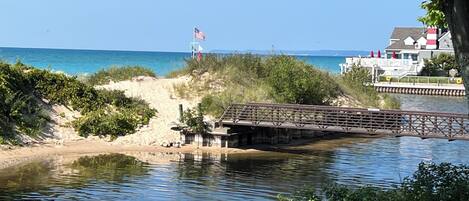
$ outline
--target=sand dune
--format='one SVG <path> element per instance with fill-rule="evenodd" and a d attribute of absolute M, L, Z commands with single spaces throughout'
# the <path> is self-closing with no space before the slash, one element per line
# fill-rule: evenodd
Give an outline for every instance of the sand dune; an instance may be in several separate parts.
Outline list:
<path fill-rule="evenodd" d="M 120 137 L 113 141 L 96 137 L 92 137 L 84 138 L 79 136 L 67 123 L 80 115 L 79 113 L 62 106 L 54 105 L 48 108 L 52 121 L 47 127 L 42 135 L 37 138 L 32 138 L 24 136 L 24 142 L 29 145 L 23 147 L 5 146 L 0 146 L 0 168 L 2 168 L 33 159 L 40 156 L 68 154 L 105 153 L 110 153 L 126 151 L 163 151 L 186 152 L 196 150 L 197 147 L 186 146 L 178 149 L 176 148 L 167 149 L 160 146 L 163 143 L 176 142 L 180 139 L 179 133 L 170 129 L 170 123 L 178 121 L 179 113 L 179 104 L 183 104 L 184 108 L 193 107 L 197 104 L 198 99 L 196 98 L 189 100 L 178 98 L 173 94 L 173 85 L 188 82 L 189 78 L 185 77 L 172 79 L 160 79 L 148 77 L 141 77 L 127 81 L 112 83 L 97 88 L 124 90 L 127 96 L 138 97 L 148 102 L 151 107 L 158 110 L 156 117 L 152 118 L 149 124 L 142 127 L 134 134 Z M 225 151 L 236 151 L 232 150 L 225 149 Z M 209 151 L 215 149 L 205 149 Z"/>

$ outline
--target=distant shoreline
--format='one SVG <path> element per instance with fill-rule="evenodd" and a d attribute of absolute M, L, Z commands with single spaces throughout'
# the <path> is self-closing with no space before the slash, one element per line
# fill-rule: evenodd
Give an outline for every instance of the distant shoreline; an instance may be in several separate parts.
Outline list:
<path fill-rule="evenodd" d="M 277 50 L 273 53 L 278 54 L 283 54 L 293 56 L 315 56 L 322 57 L 320 56 L 329 57 L 346 57 L 362 55 L 366 55 L 369 53 L 367 51 L 359 50 Z M 178 51 L 156 50 L 136 50 L 114 49 L 99 49 L 77 48 L 66 48 L 44 47 L 0 47 L 0 49 L 21 49 L 25 50 L 29 49 L 42 50 L 81 51 L 96 52 L 123 52 L 156 53 L 164 53 L 187 54 L 190 56 L 191 52 L 187 51 Z M 272 55 L 272 51 L 266 50 L 213 50 L 206 52 L 203 54 L 246 54 L 267 55 Z"/>

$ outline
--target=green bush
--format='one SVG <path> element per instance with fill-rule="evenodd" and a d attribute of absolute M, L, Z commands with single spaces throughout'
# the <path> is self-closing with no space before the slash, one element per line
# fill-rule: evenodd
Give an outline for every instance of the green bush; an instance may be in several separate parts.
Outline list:
<path fill-rule="evenodd" d="M 39 105 L 38 100 L 34 97 L 33 90 L 33 84 L 24 73 L 25 67 L 20 63 L 13 65 L 0 62 L 0 136 L 4 144 L 7 141 L 13 140 L 13 139 L 17 131 L 32 136 L 36 136 L 42 129 L 49 119 L 47 115 Z"/>
<path fill-rule="evenodd" d="M 424 62 L 424 66 L 421 73 L 422 75 L 431 76 L 436 76 L 440 75 L 449 76 L 449 70 L 454 69 L 455 69 L 459 72 L 461 72 L 461 68 L 456 61 L 455 56 L 450 54 L 448 54 L 442 53 L 444 54 L 440 54 L 436 57 L 431 59 L 425 59 Z"/>
<path fill-rule="evenodd" d="M 319 196 L 316 195 L 316 189 L 307 186 L 295 192 L 290 196 L 278 195 L 277 198 L 277 200 L 282 201 L 317 201 L 321 200 Z"/>
<path fill-rule="evenodd" d="M 141 125 L 148 124 L 150 119 L 155 115 L 156 111 L 150 108 L 147 103 L 139 99 L 126 97 L 122 91 L 115 91 L 97 90 L 92 87 L 77 80 L 76 77 L 70 77 L 66 75 L 43 70 L 36 69 L 19 63 L 12 65 L 5 63 L 0 63 L 0 135 L 4 141 L 12 140 L 17 132 L 32 135 L 38 134 L 49 120 L 49 116 L 45 113 L 40 104 L 44 104 L 40 100 L 45 99 L 52 103 L 62 104 L 80 112 L 83 116 L 71 123 L 81 136 L 96 135 L 104 136 L 109 135 L 115 137 L 133 133 Z"/>
<path fill-rule="evenodd" d="M 202 108 L 198 108 L 197 110 L 193 109 L 187 109 L 183 114 L 183 118 L 181 121 L 187 125 L 190 129 L 192 132 L 204 134 L 211 129 L 210 128 L 203 120 L 203 113 Z"/>
<path fill-rule="evenodd" d="M 125 135 L 129 133 L 134 133 L 137 126 L 137 120 L 129 116 L 125 113 L 110 113 L 105 110 L 99 110 L 88 113 L 87 115 L 80 118 L 74 121 L 73 124 L 74 128 L 78 131 L 81 136 L 86 137 L 90 134 L 101 136 L 111 135 L 112 138 Z"/>
<path fill-rule="evenodd" d="M 198 83 L 192 83 L 193 90 L 183 90 L 192 92 L 205 94 L 202 100 L 202 105 L 206 113 L 216 116 L 220 115 L 226 107 L 232 103 L 261 102 L 295 103 L 310 104 L 327 104 L 339 94 L 340 90 L 338 86 L 330 75 L 290 56 L 282 56 L 264 57 L 248 54 L 239 54 L 222 56 L 210 54 L 199 60 L 187 60 L 186 68 L 178 70 L 175 74 L 188 73 L 197 81 L 202 81 L 202 84 Z M 221 84 L 222 90 L 214 90 L 209 86 L 214 82 L 216 86 Z M 206 74 L 210 76 L 207 80 Z"/>
<path fill-rule="evenodd" d="M 316 69 L 311 66 L 292 57 L 286 56 L 281 56 L 277 57 L 272 57 L 267 59 L 265 63 L 266 67 L 269 71 L 267 82 L 272 89 L 271 96 L 279 103 L 302 104 L 313 104 L 320 105 L 327 104 L 339 95 L 340 91 L 338 86 L 329 75 Z"/>
<path fill-rule="evenodd" d="M 363 200 L 376 201 L 419 201 L 423 200 L 430 201 L 456 201 L 469 200 L 469 166 L 463 165 L 454 165 L 447 163 L 436 164 L 432 163 L 422 163 L 418 165 L 418 170 L 414 173 L 412 177 L 406 177 L 400 185 L 389 189 L 385 189 L 369 186 L 354 188 L 338 184 L 327 185 L 322 189 L 326 199 L 332 201 L 341 201 L 345 200 L 352 201 L 359 201 Z M 311 188 L 306 188 L 299 191 L 291 196 L 278 196 L 283 200 L 304 200 L 309 197 L 316 198 L 315 190 Z"/>
<path fill-rule="evenodd" d="M 422 163 L 418 165 L 418 170 L 413 174 L 412 178 L 405 178 L 399 191 L 405 196 L 405 200 L 414 201 L 422 200 L 437 201 L 445 200 L 450 201 L 454 201 L 469 200 L 469 166 L 465 165 L 452 165 L 448 163 L 443 163 L 438 165 L 433 163 Z"/>
<path fill-rule="evenodd" d="M 117 82 L 118 81 L 130 80 L 131 78 L 139 76 L 143 76 L 156 77 L 156 74 L 150 69 L 144 67 L 136 66 L 125 66 L 123 67 L 112 67 L 105 69 L 103 69 L 97 72 L 86 78 L 85 79 L 88 84 L 92 85 L 96 85 L 107 84 L 111 81 Z"/>

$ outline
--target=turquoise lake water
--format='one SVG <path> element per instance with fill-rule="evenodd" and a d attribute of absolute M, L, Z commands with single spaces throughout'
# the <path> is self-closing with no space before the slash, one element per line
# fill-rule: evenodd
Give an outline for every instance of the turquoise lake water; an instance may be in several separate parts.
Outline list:
<path fill-rule="evenodd" d="M 119 66 L 128 65 L 139 65 L 153 69 L 158 75 L 163 76 L 175 69 L 182 68 L 185 63 L 185 59 L 190 58 L 190 53 L 166 52 L 121 51 L 87 50 L 42 49 L 20 48 L 4 48 L 0 47 L 0 59 L 13 63 L 19 58 L 23 63 L 42 68 L 49 68 L 55 71 L 60 71 L 73 75 L 85 73 L 92 73 L 98 70 L 115 65 Z M 339 64 L 345 62 L 345 57 L 327 56 L 297 56 L 298 58 L 325 70 L 335 73 L 340 72 Z"/>

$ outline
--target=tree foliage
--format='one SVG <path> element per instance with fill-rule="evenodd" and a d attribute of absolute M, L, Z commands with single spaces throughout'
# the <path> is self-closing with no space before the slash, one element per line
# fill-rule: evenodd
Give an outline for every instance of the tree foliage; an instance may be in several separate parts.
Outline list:
<path fill-rule="evenodd" d="M 424 75 L 431 76 L 436 76 L 442 74 L 446 76 L 450 75 L 449 74 L 449 70 L 454 69 L 455 69 L 459 72 L 461 72 L 461 68 L 458 63 L 457 63 L 454 55 L 446 54 L 439 54 L 438 56 L 432 59 L 425 59 L 424 62 L 424 66 L 421 73 Z"/>
<path fill-rule="evenodd" d="M 426 0 L 428 1 L 424 1 L 421 5 L 421 8 L 427 11 L 425 16 L 418 18 L 419 21 L 429 26 L 443 28 L 448 28 L 448 26 L 445 15 L 444 11 L 443 2 L 445 0 Z"/>
<path fill-rule="evenodd" d="M 419 19 L 420 21 L 429 26 L 435 26 L 441 28 L 448 28 L 451 32 L 452 40 L 455 52 L 456 59 L 461 69 L 461 73 L 466 91 L 467 104 L 469 105 L 469 30 L 469 21 L 467 20 L 469 16 L 469 2 L 466 0 L 427 0 L 422 3 L 422 7 L 427 11 L 427 14 Z"/>

